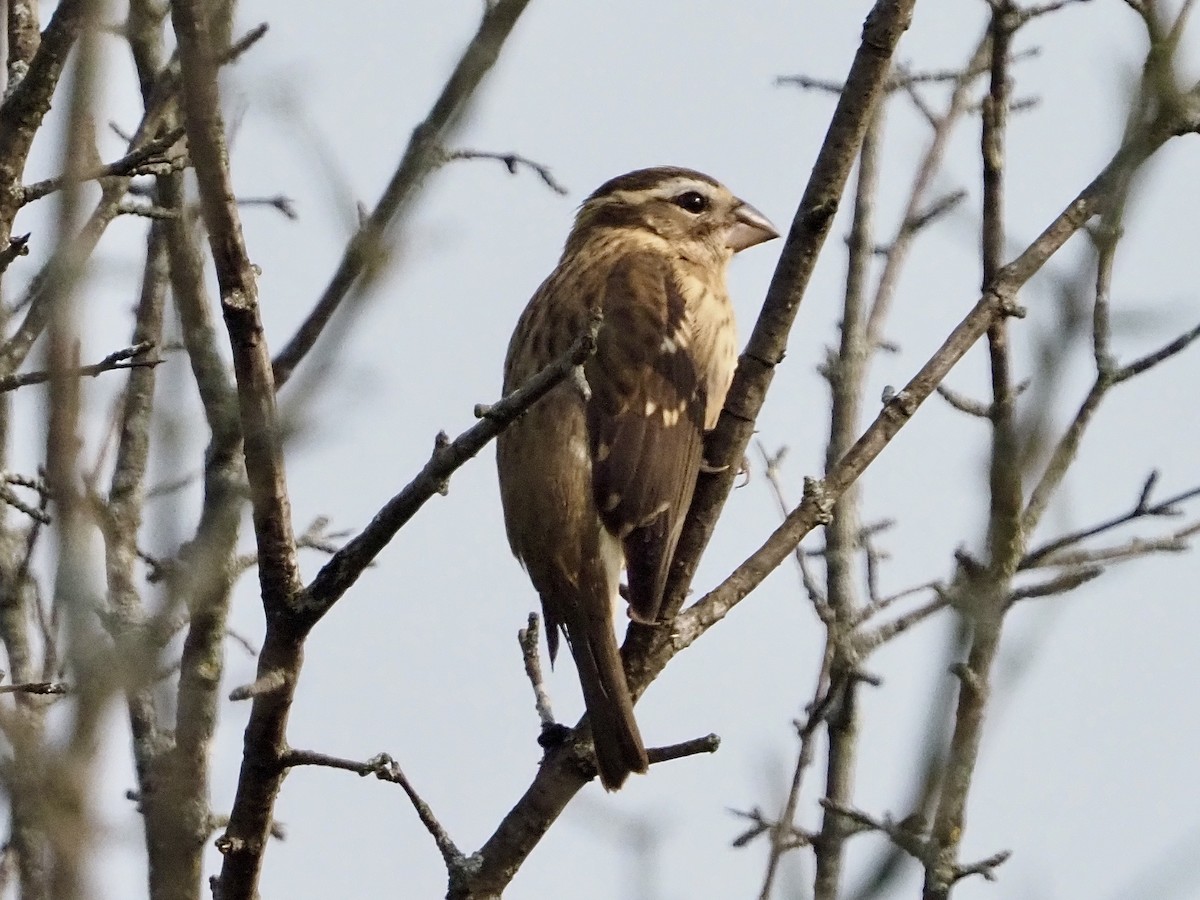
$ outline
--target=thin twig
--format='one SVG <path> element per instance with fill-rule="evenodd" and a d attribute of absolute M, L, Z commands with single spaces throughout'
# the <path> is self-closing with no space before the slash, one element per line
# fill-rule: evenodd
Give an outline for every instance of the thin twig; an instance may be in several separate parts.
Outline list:
<path fill-rule="evenodd" d="M 77 173 L 64 174 L 29 185 L 22 189 L 22 204 L 27 204 L 71 185 L 118 176 L 127 177 L 164 174 L 169 171 L 178 171 L 187 166 L 187 157 L 182 155 L 171 155 L 167 153 L 180 139 L 185 131 L 181 128 L 173 128 L 160 137 L 152 139 L 114 162 Z"/>
<path fill-rule="evenodd" d="M 854 639 L 854 643 L 859 652 L 865 655 L 928 618 L 946 608 L 949 604 L 948 597 L 939 583 L 932 585 L 936 596 L 926 603 L 902 615 L 876 626 L 870 631 L 858 631 Z"/>
<path fill-rule="evenodd" d="M 517 174 L 520 167 L 528 168 L 538 176 L 546 186 L 556 193 L 563 196 L 568 195 L 568 190 L 556 180 L 547 166 L 515 153 L 506 153 L 462 149 L 444 152 L 445 162 L 464 160 L 494 160 L 502 162 L 511 174 Z"/>
<path fill-rule="evenodd" d="M 139 360 L 134 358 L 150 351 L 156 345 L 152 342 L 143 342 L 111 353 L 95 364 L 83 366 L 71 370 L 70 374 L 81 377 L 94 377 L 104 372 L 145 367 L 154 367 L 165 361 L 161 358 Z M 53 373 L 46 371 L 34 372 L 0 376 L 0 393 L 11 391 L 27 386 L 45 383 L 51 380 Z"/>
<path fill-rule="evenodd" d="M 919 861 L 925 862 L 927 854 L 927 848 L 920 834 L 906 828 L 904 823 L 896 823 L 888 815 L 881 819 L 873 816 L 860 809 L 847 804 L 835 802 L 827 798 L 822 798 L 818 801 L 823 808 L 837 813 L 853 822 L 858 833 L 867 832 L 879 832 L 884 834 L 898 847 Z"/>
<path fill-rule="evenodd" d="M 535 706 L 543 731 L 557 726 L 542 674 L 539 653 L 539 617 L 537 613 L 529 613 L 527 626 L 518 632 L 518 638 L 522 653 L 525 671 L 534 693 Z"/>
<path fill-rule="evenodd" d="M 1066 534 L 1026 554 L 1019 565 L 1022 570 L 1044 565 L 1056 554 L 1068 547 L 1141 518 L 1179 515 L 1178 505 L 1200 495 L 1200 487 L 1192 488 L 1155 503 L 1150 503 L 1150 494 L 1157 479 L 1157 472 L 1152 472 L 1145 482 L 1133 507 L 1129 512 L 1109 519 L 1088 528 Z"/>
<path fill-rule="evenodd" d="M 280 759 L 281 765 L 287 768 L 302 766 L 317 766 L 350 771 L 362 776 L 373 775 L 380 780 L 399 785 L 408 797 L 422 823 L 433 838 L 449 870 L 453 871 L 462 867 L 466 859 L 427 804 L 417 793 L 395 759 L 383 752 L 364 762 L 354 761 L 312 751 L 288 750 Z"/>
<path fill-rule="evenodd" d="M 35 695 L 66 695 L 72 692 L 69 685 L 63 682 L 29 682 L 6 685 L 0 685 L 0 694 L 21 693 Z"/>
<path fill-rule="evenodd" d="M 818 583 L 808 563 L 807 555 L 798 544 L 793 553 L 803 587 L 821 620 L 825 621 L 830 615 L 824 591 Z M 775 455 L 769 455 L 762 441 L 758 441 L 757 445 L 764 462 L 764 472 L 777 503 L 781 516 L 786 516 L 791 507 L 784 495 L 779 467 L 787 451 L 787 447 L 782 447 Z"/>
<path fill-rule="evenodd" d="M 274 209 L 291 221 L 298 221 L 300 217 L 293 198 L 280 194 L 270 197 L 246 197 L 238 198 L 237 203 L 241 206 L 264 206 Z"/>
<path fill-rule="evenodd" d="M 1101 566 L 1075 568 L 1047 581 L 1018 588 L 1013 591 L 1008 599 L 1008 605 L 1026 599 L 1053 596 L 1069 592 L 1098 577 L 1103 574 L 1104 570 Z"/>
<path fill-rule="evenodd" d="M 893 605 L 900 600 L 930 590 L 937 591 L 942 582 L 934 580 L 896 592 L 896 593 L 881 597 L 862 607 L 852 623 L 855 628 L 870 620 Z"/>
<path fill-rule="evenodd" d="M 693 739 L 676 744 L 659 747 L 647 748 L 647 755 L 651 765 L 702 754 L 709 754 L 717 752 L 720 746 L 721 740 L 718 735 L 711 733 L 702 737 Z"/>
<path fill-rule="evenodd" d="M 958 84 L 964 77 L 973 78 L 988 72 L 987 62 L 978 62 L 974 68 L 919 71 L 911 71 L 899 66 L 895 74 L 886 81 L 885 88 L 888 92 L 894 92 L 925 84 Z M 777 76 L 774 82 L 776 86 L 788 85 L 840 95 L 845 90 L 845 85 L 839 82 L 802 75 Z M 1040 56 L 1040 50 L 1036 46 L 1012 55 L 1010 62 L 1014 63 Z M 1088 0 L 1066 0 L 1066 2 L 1088 2 Z"/>
<path fill-rule="evenodd" d="M 919 218 L 921 210 L 940 170 L 948 143 L 955 127 L 967 111 L 970 99 L 970 88 L 978 76 L 987 71 L 989 38 L 986 32 L 978 42 L 970 57 L 953 81 L 954 87 L 943 114 L 936 115 L 926 110 L 926 116 L 932 122 L 932 134 L 914 174 L 901 224 L 888 247 L 888 253 L 878 278 L 868 320 L 867 335 L 871 346 L 878 346 L 883 338 L 883 323 L 888 315 L 902 269 L 918 231 L 907 224 Z M 921 108 L 924 103 L 919 94 L 912 93 L 913 100 Z"/>
<path fill-rule="evenodd" d="M 1075 550 L 1061 550 L 1041 560 L 1039 567 L 1058 566 L 1072 566 L 1121 562 L 1140 558 L 1150 554 L 1163 552 L 1174 553 L 1184 552 L 1190 548 L 1189 539 L 1200 532 L 1200 523 L 1195 523 L 1158 538 L 1134 538 L 1122 544 L 1106 547 Z"/>
<path fill-rule="evenodd" d="M 967 415 L 987 420 L 991 419 L 991 409 L 990 405 L 966 396 L 942 384 L 937 387 L 937 393 L 953 408 Z"/>

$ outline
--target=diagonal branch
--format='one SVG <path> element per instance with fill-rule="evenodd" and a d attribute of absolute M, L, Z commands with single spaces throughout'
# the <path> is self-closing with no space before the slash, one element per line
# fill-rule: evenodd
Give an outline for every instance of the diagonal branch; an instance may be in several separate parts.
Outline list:
<path fill-rule="evenodd" d="M 370 270 L 377 259 L 388 228 L 411 202 L 426 176 L 443 160 L 442 147 L 483 79 L 495 62 L 503 45 L 530 0 L 499 0 L 488 4 L 477 32 L 467 47 L 429 114 L 414 130 L 399 164 L 377 205 L 348 244 L 333 276 L 311 312 L 274 361 L 274 377 L 277 387 L 284 385 L 362 276 Z"/>
<path fill-rule="evenodd" d="M 1169 131 L 1139 136 L 1118 151 L 1110 163 L 1017 258 L 1003 268 L 973 308 L 908 384 L 891 398 L 865 432 L 821 482 L 808 482 L 804 499 L 766 541 L 721 584 L 674 621 L 674 653 L 691 643 L 753 590 L 827 514 L 828 508 L 865 470 L 972 345 L 985 334 L 992 323 L 1002 317 L 1020 313 L 1010 299 L 1108 200 L 1111 189 L 1129 166 L 1140 164 L 1169 137 Z"/>
<path fill-rule="evenodd" d="M 832 223 L 862 139 L 885 86 L 896 44 L 910 23 L 915 0 L 878 0 L 866 19 L 861 42 L 788 235 L 761 313 L 741 357 L 718 424 L 706 443 L 706 458 L 717 471 L 701 474 L 672 565 L 661 618 L 666 623 L 678 612 L 732 485 L 776 369 L 784 356 L 787 338 Z M 645 647 L 649 641 L 646 627 L 631 626 L 632 649 Z"/>
<path fill-rule="evenodd" d="M 0 238 L 7 238 L 11 232 L 13 220 L 21 204 L 20 179 L 35 136 L 50 105 L 68 55 L 84 25 L 89 4 L 88 0 L 63 0 L 57 6 L 40 40 L 24 76 L 0 102 Z M 26 10 L 33 15 L 36 30 L 36 6 Z M 22 47 L 10 48 L 10 52 L 21 52 Z"/>
<path fill-rule="evenodd" d="M 432 496 L 445 491 L 447 479 L 526 410 L 566 378 L 594 352 L 601 319 L 595 315 L 569 351 L 519 388 L 492 406 L 476 408 L 481 421 L 452 441 L 443 433 L 439 434 L 430 460 L 416 477 L 384 506 L 364 530 L 333 555 L 306 589 L 298 605 L 306 627 L 312 627 L 352 585 L 383 548 Z"/>
<path fill-rule="evenodd" d="M 395 759 L 385 753 L 381 753 L 363 762 L 336 757 L 314 751 L 288 750 L 281 761 L 285 767 L 316 766 L 353 772 L 362 777 L 374 775 L 377 779 L 399 785 L 408 797 L 422 823 L 433 838 L 448 868 L 464 865 L 465 858 L 432 810 L 417 792 Z"/>
<path fill-rule="evenodd" d="M 1106 520 L 1088 528 L 1066 534 L 1027 553 L 1020 563 L 1020 569 L 1028 569 L 1040 566 L 1057 564 L 1056 554 L 1069 547 L 1143 517 L 1158 517 L 1178 515 L 1178 505 L 1200 495 L 1200 487 L 1190 489 L 1158 502 L 1150 503 L 1149 497 L 1159 473 L 1154 472 L 1146 479 L 1137 501 L 1129 512 Z"/>
<path fill-rule="evenodd" d="M 939 349 L 906 386 L 890 399 L 878 416 L 821 483 L 809 482 L 802 502 L 758 550 L 706 596 L 665 627 L 632 627 L 623 651 L 631 690 L 639 696 L 671 659 L 722 618 L 792 552 L 802 537 L 828 516 L 829 504 L 857 479 L 964 354 L 998 318 L 1020 312 L 1011 301 L 1014 294 L 1108 201 L 1118 178 L 1147 159 L 1184 124 L 1169 117 L 1130 137 L 1107 165 L 1025 251 L 1005 267 Z M 743 354 L 733 389 L 717 430 L 720 446 L 734 450 L 724 457 L 710 457 L 716 464 L 733 458 L 745 445 L 773 371 L 768 359 L 779 360 L 784 339 L 817 250 L 828 228 L 827 210 L 815 200 L 822 198 L 834 204 L 849 171 L 823 153 L 817 171 L 834 181 L 814 180 L 796 218 L 751 348 L 775 348 L 772 355 Z M 582 738 L 575 737 L 549 752 L 532 784 L 476 855 L 479 864 L 463 881 L 451 877 L 450 900 L 488 897 L 501 892 L 548 827 L 587 780 L 576 760 Z M 879 3 L 874 10 L 850 80 L 859 87 L 844 96 L 876 95 L 887 70 L 887 57 L 912 9 L 908 4 Z M 734 474 L 732 464 L 725 476 L 702 478 L 685 531 L 688 548 L 677 558 L 672 580 L 676 610 L 694 567 L 694 558 L 705 541 Z M 870 111 L 847 100 L 837 111 L 829 138 L 852 156 L 862 133 L 847 123 L 861 120 L 863 129 Z"/>
<path fill-rule="evenodd" d="M 734 479 L 738 461 L 744 454 L 776 365 L 781 361 L 789 333 L 868 125 L 882 93 L 896 45 L 910 22 L 915 0 L 878 0 L 865 22 L 863 37 L 810 180 L 795 216 L 761 315 L 741 359 L 718 425 L 706 448 L 706 457 L 719 471 L 700 478 L 671 572 L 662 619 L 668 623 L 678 611 Z M 577 737 L 550 751 L 533 783 L 476 855 L 479 865 L 464 878 L 451 877 L 449 897 L 458 900 L 499 895 L 554 820 L 586 780 L 577 762 Z M 641 693 L 669 658 L 669 627 L 631 626 L 623 651 L 634 692 Z M 649 663 L 651 650 L 661 654 Z"/>

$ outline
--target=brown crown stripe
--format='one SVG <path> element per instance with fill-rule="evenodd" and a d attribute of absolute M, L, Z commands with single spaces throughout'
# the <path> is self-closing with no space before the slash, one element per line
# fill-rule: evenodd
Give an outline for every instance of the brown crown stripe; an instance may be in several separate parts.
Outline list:
<path fill-rule="evenodd" d="M 653 187 L 665 181 L 678 178 L 689 178 L 719 187 L 719 182 L 705 174 L 691 169 L 679 167 L 655 167 L 633 171 L 611 179 L 599 187 L 585 202 L 589 202 L 619 191 L 642 191 Z"/>

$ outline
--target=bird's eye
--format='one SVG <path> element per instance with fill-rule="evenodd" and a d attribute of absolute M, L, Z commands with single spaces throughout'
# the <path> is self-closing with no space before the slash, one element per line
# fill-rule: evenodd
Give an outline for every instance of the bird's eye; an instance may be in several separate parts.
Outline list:
<path fill-rule="evenodd" d="M 674 203 L 683 209 L 694 214 L 699 214 L 707 210 L 709 206 L 709 199 L 702 194 L 696 191 L 687 191 L 680 194 L 673 199 Z"/>

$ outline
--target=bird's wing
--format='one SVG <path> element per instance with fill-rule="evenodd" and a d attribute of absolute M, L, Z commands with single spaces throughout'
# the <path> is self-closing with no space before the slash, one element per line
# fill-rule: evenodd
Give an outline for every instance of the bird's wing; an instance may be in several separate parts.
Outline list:
<path fill-rule="evenodd" d="M 702 454 L 702 432 L 706 401 L 705 387 L 691 352 L 689 307 L 667 261 L 647 252 L 623 257 L 609 274 L 602 300 L 603 319 L 595 354 L 584 367 L 591 394 L 587 407 L 595 503 L 605 527 L 622 541 L 626 557 L 631 613 L 638 621 L 653 622 L 661 604 L 668 569 L 691 498 Z"/>

